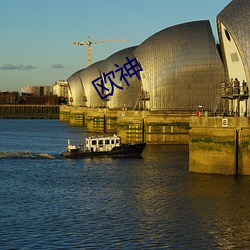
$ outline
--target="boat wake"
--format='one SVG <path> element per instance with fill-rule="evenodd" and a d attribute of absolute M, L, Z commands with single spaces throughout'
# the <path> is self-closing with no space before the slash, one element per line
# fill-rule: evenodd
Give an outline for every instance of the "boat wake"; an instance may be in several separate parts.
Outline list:
<path fill-rule="evenodd" d="M 39 159 L 55 159 L 55 157 L 49 154 L 43 153 L 33 153 L 28 151 L 24 151 L 22 152 L 0 152 L 0 158 L 22 158 Z"/>

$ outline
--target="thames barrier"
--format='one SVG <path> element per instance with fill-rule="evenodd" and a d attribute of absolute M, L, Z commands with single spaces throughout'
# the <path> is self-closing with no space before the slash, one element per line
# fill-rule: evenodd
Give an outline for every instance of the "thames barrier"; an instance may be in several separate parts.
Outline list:
<path fill-rule="evenodd" d="M 68 94 L 67 99 L 68 106 L 60 106 L 60 115 L 58 108 L 47 107 L 7 106 L 0 109 L 0 116 L 5 118 L 20 117 L 28 118 L 51 117 L 58 117 L 74 126 L 85 126 L 89 133 L 115 133 L 119 135 L 124 143 L 143 141 L 149 144 L 168 144 L 189 145 L 189 172 L 244 175 L 250 175 L 249 153 L 250 109 L 249 95 L 250 69 L 250 31 L 250 6 L 248 0 L 232 0 L 217 16 L 218 42 L 215 41 L 210 22 L 206 20 L 193 21 L 168 27 L 154 34 L 138 45 L 126 48 L 116 52 L 105 59 L 78 70 L 67 79 Z"/>
<path fill-rule="evenodd" d="M 109 134 L 116 133 L 121 137 L 124 143 L 143 141 L 149 144 L 166 144 L 189 145 L 189 172 L 225 174 L 228 175 L 250 175 L 250 117 L 214 117 L 196 116 L 195 113 L 191 114 L 163 114 L 146 111 L 141 111 L 111 110 L 107 109 L 60 106 L 60 121 L 64 122 L 68 122 L 73 126 L 85 126 L 88 133 L 105 133 Z"/>
<path fill-rule="evenodd" d="M 122 137 L 124 142 L 130 142 L 143 140 L 149 144 L 189 144 L 190 163 L 189 172 L 245 175 L 249 175 L 249 151 L 248 138 L 250 110 L 249 93 L 250 71 L 250 6 L 248 0 L 233 0 L 218 13 L 216 19 L 218 35 L 218 41 L 216 41 L 209 20 L 201 20 L 178 24 L 159 31 L 149 37 L 140 44 L 116 52 L 105 59 L 78 70 L 67 79 L 69 90 L 69 108 L 62 108 L 60 112 L 60 119 L 69 121 L 71 125 L 85 125 L 88 131 L 98 132 L 115 133 Z"/>
<path fill-rule="evenodd" d="M 73 126 L 86 126 L 87 131 L 91 133 L 95 132 L 100 133 L 117 133 L 122 139 L 124 143 L 144 141 L 150 144 L 188 144 L 189 140 L 189 115 L 185 114 L 181 115 L 175 114 L 170 115 L 164 114 L 154 113 L 147 111 L 137 111 L 117 110 L 113 110 L 97 108 L 86 108 L 80 107 L 60 106 L 60 121 L 68 122 Z"/>

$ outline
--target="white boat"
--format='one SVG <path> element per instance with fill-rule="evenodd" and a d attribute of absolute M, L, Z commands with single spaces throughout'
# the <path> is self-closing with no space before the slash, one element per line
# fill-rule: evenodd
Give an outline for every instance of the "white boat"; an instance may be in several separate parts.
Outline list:
<path fill-rule="evenodd" d="M 112 136 L 91 136 L 85 139 L 85 145 L 71 145 L 70 140 L 68 140 L 68 145 L 65 152 L 62 152 L 62 156 L 68 158 L 81 158 L 92 157 L 109 156 L 113 157 L 134 156 L 140 156 L 145 148 L 146 144 L 145 142 L 132 143 L 128 144 L 121 144 L 121 138 L 115 134 Z"/>

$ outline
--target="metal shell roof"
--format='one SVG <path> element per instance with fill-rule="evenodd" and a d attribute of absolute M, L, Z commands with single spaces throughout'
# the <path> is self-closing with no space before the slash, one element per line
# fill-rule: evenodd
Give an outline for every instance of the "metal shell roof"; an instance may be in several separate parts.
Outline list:
<path fill-rule="evenodd" d="M 86 105 L 89 107 L 106 107 L 106 102 L 102 100 L 92 84 L 92 80 L 93 81 L 99 77 L 100 77 L 100 72 L 99 67 L 102 62 L 103 61 L 100 61 L 93 64 L 88 67 L 83 71 L 80 73 L 80 77 L 82 81 L 85 91 L 87 99 L 87 101 Z"/>
<path fill-rule="evenodd" d="M 85 70 L 83 69 L 81 69 L 70 76 L 67 80 L 68 84 L 69 96 L 69 100 L 73 100 L 73 103 L 70 103 L 76 106 L 84 106 L 85 104 L 84 100 L 86 95 L 80 78 L 80 73 Z"/>
<path fill-rule="evenodd" d="M 205 20 L 181 24 L 163 30 L 150 37 L 141 44 L 134 52 L 135 57 L 138 59 L 142 66 L 143 70 L 142 84 L 144 89 L 149 91 L 150 97 L 150 102 L 148 107 L 153 110 L 171 110 L 176 111 L 181 110 L 185 111 L 195 109 L 198 105 L 202 105 L 205 109 L 212 109 L 215 101 L 216 92 L 219 88 L 221 83 L 224 79 L 224 70 L 214 39 L 209 21 Z"/>
<path fill-rule="evenodd" d="M 131 61 L 134 57 L 133 52 L 136 46 L 124 49 L 113 54 L 102 62 L 99 67 L 101 73 L 105 73 L 106 74 L 113 70 L 115 78 L 111 78 L 115 84 L 124 89 L 120 89 L 114 86 L 114 91 L 112 96 L 109 96 L 109 100 L 108 104 L 109 108 L 119 108 L 124 107 L 131 108 L 135 105 L 140 93 L 141 87 L 141 81 L 135 75 L 130 78 L 129 76 L 125 76 L 128 82 L 129 86 L 126 83 L 124 79 L 120 80 L 121 74 L 121 70 L 115 73 L 115 72 L 127 62 L 126 57 L 128 57 Z M 126 74 L 126 72 L 123 67 L 123 73 Z M 111 88 L 111 85 L 107 85 L 108 88 Z M 119 68 L 114 65 L 116 64 Z"/>
<path fill-rule="evenodd" d="M 247 77 L 247 82 L 250 82 L 250 4 L 249 0 L 234 0 L 229 4 L 219 13 L 217 17 L 217 21 L 222 23 L 230 33 L 233 39 L 236 44 L 239 51 L 244 64 Z M 219 32 L 223 32 L 220 29 Z"/>

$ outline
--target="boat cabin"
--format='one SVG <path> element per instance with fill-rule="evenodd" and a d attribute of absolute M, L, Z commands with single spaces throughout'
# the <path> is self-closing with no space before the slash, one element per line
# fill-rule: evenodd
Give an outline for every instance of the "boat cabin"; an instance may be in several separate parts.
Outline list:
<path fill-rule="evenodd" d="M 100 151 L 111 151 L 114 147 L 118 147 L 121 146 L 121 138 L 115 135 L 113 136 L 94 137 L 90 137 L 86 138 L 86 146 L 85 144 L 86 151 L 95 152 Z"/>

